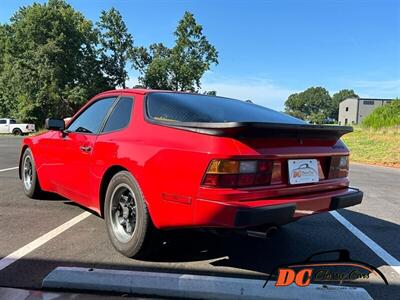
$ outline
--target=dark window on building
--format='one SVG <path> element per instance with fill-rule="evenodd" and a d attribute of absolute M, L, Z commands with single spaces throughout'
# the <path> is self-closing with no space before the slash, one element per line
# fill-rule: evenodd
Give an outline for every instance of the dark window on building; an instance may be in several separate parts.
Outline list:
<path fill-rule="evenodd" d="M 365 105 L 374 105 L 374 100 L 364 100 L 363 103 Z"/>
<path fill-rule="evenodd" d="M 349 107 L 345 107 L 347 108 L 344 110 L 349 111 Z"/>
<path fill-rule="evenodd" d="M 285 114 L 267 108 L 262 106 L 239 100 L 221 97 L 195 94 L 175 93 L 150 93 L 147 98 L 147 113 L 150 118 L 158 121 L 167 122 L 175 121 L 176 122 L 264 122 L 294 124 L 304 124 L 303 121 Z"/>
<path fill-rule="evenodd" d="M 115 100 L 115 97 L 111 98 L 107 98 L 99 100 L 95 102 L 79 115 L 68 128 L 68 131 L 74 132 L 91 133 L 98 133 L 105 117 L 112 105 Z"/>
<path fill-rule="evenodd" d="M 118 130 L 123 128 L 127 126 L 129 123 L 131 116 L 132 109 L 133 103 L 133 99 L 128 97 L 122 97 L 118 102 L 110 116 L 103 131 L 104 132 L 108 132 Z"/>
<path fill-rule="evenodd" d="M 345 119 L 345 125 L 349 124 L 348 123 L 348 119 L 346 117 Z"/>

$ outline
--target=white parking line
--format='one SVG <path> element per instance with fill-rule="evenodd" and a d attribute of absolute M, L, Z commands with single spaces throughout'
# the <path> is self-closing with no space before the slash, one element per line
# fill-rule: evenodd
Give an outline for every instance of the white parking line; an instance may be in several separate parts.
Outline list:
<path fill-rule="evenodd" d="M 371 239 L 352 224 L 340 214 L 336 211 L 331 211 L 330 214 L 351 232 L 367 246 L 378 256 L 397 272 L 400 276 L 400 261 L 392 256 L 385 250 Z"/>
<path fill-rule="evenodd" d="M 0 260 L 0 271 L 15 262 L 19 259 L 33 251 L 47 242 L 86 218 L 92 214 L 88 212 L 84 212 L 79 215 L 61 225 L 45 234 L 28 244 L 15 251 L 7 256 Z"/>
<path fill-rule="evenodd" d="M 4 172 L 14 170 L 19 168 L 18 165 L 17 167 L 13 167 L 4 169 L 1 169 L 0 172 Z"/>

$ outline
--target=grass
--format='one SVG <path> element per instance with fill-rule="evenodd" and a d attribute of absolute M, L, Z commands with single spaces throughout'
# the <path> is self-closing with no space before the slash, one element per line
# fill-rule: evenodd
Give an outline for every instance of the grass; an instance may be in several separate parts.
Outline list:
<path fill-rule="evenodd" d="M 352 161 L 357 162 L 375 164 L 400 168 L 400 99 L 397 98 L 390 103 L 376 109 L 364 119 L 360 127 L 356 127 L 354 132 L 344 136 L 342 140 L 347 144 L 351 151 L 351 157 Z"/>
<path fill-rule="evenodd" d="M 394 127 L 400 125 L 400 100 L 396 99 L 390 103 L 383 106 L 377 108 L 369 115 L 363 120 L 362 125 L 363 127 L 375 129 L 386 128 Z"/>
<path fill-rule="evenodd" d="M 400 128 L 389 128 L 376 130 L 358 127 L 354 127 L 354 132 L 344 135 L 342 139 L 349 148 L 351 152 L 350 160 L 355 162 L 388 166 L 400 168 Z"/>

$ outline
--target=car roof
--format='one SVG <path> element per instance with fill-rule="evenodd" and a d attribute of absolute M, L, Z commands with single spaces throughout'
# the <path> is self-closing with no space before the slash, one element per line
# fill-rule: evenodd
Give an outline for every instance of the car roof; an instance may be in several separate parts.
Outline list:
<path fill-rule="evenodd" d="M 167 90 L 148 89 L 140 88 L 136 88 L 128 89 L 130 88 L 126 89 L 116 89 L 103 92 L 97 95 L 96 98 L 99 96 L 111 94 L 126 93 L 130 93 L 144 95 L 151 92 L 159 92 L 178 93 L 185 93 L 183 92 Z"/>

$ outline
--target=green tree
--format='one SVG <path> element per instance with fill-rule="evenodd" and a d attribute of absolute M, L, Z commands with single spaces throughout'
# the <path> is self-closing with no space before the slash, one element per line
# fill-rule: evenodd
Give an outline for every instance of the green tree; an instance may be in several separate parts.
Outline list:
<path fill-rule="evenodd" d="M 341 102 L 347 98 L 358 98 L 359 96 L 351 89 L 343 89 L 333 95 L 332 98 L 332 106 L 330 110 L 329 111 L 329 117 L 333 119 L 338 120 L 339 106 L 340 102 Z"/>
<path fill-rule="evenodd" d="M 201 86 L 201 79 L 205 72 L 210 69 L 211 65 L 218 64 L 218 53 L 214 46 L 209 43 L 203 32 L 202 26 L 197 23 L 193 14 L 186 12 L 180 21 L 174 34 L 175 38 L 175 44 L 171 49 L 161 44 L 153 44 L 148 49 L 141 47 L 135 49 L 132 53 L 133 64 L 141 73 L 140 82 L 145 86 L 150 88 L 176 90 L 183 91 L 197 91 Z"/>
<path fill-rule="evenodd" d="M 35 3 L 30 6 L 20 8 L 14 15 L 7 26 L 5 41 L 5 49 L 2 55 L 3 66 L 0 75 L 0 93 L 1 101 L 7 108 L 7 114 L 28 121 L 32 121 L 41 126 L 47 116 L 61 117 L 70 115 L 78 109 L 88 98 L 101 91 L 112 87 L 103 74 L 97 48 L 97 33 L 93 28 L 93 24 L 63 0 L 50 0 L 44 4 Z M 0 47 L 4 48 L 4 42 L 0 42 Z"/>
<path fill-rule="evenodd" d="M 4 69 L 6 65 L 6 58 L 7 60 L 6 54 L 8 34 L 7 26 L 5 25 L 1 25 L 0 23 L 0 79 L 4 73 Z M 9 104 L 5 101 L 7 101 L 3 94 L 4 93 L 0 93 L 0 116 L 5 116 L 9 115 Z M 1 87 L 0 90 L 1 92 Z"/>
<path fill-rule="evenodd" d="M 0 73 L 1 73 L 4 67 L 5 59 L 6 44 L 7 38 L 7 27 L 4 25 L 0 24 Z"/>
<path fill-rule="evenodd" d="M 285 112 L 295 117 L 303 119 L 309 121 L 313 123 L 323 123 L 325 119 L 329 117 L 330 110 L 332 106 L 332 100 L 328 92 L 325 88 L 321 87 L 312 87 L 302 92 L 293 94 L 289 96 L 285 103 Z"/>
<path fill-rule="evenodd" d="M 139 79 L 140 84 L 145 87 L 150 88 L 162 89 L 167 90 L 171 90 L 170 77 L 171 70 L 170 69 L 170 61 L 171 49 L 165 46 L 161 43 L 158 43 L 150 45 L 149 49 L 142 47 L 135 48 L 132 53 L 133 65 L 140 71 L 142 75 Z"/>
<path fill-rule="evenodd" d="M 133 38 L 126 26 L 119 11 L 112 7 L 109 11 L 101 11 L 100 21 L 96 23 L 100 32 L 100 41 L 101 45 L 103 68 L 114 86 L 120 86 L 126 89 L 126 83 L 128 76 L 126 69 L 133 47 Z"/>

